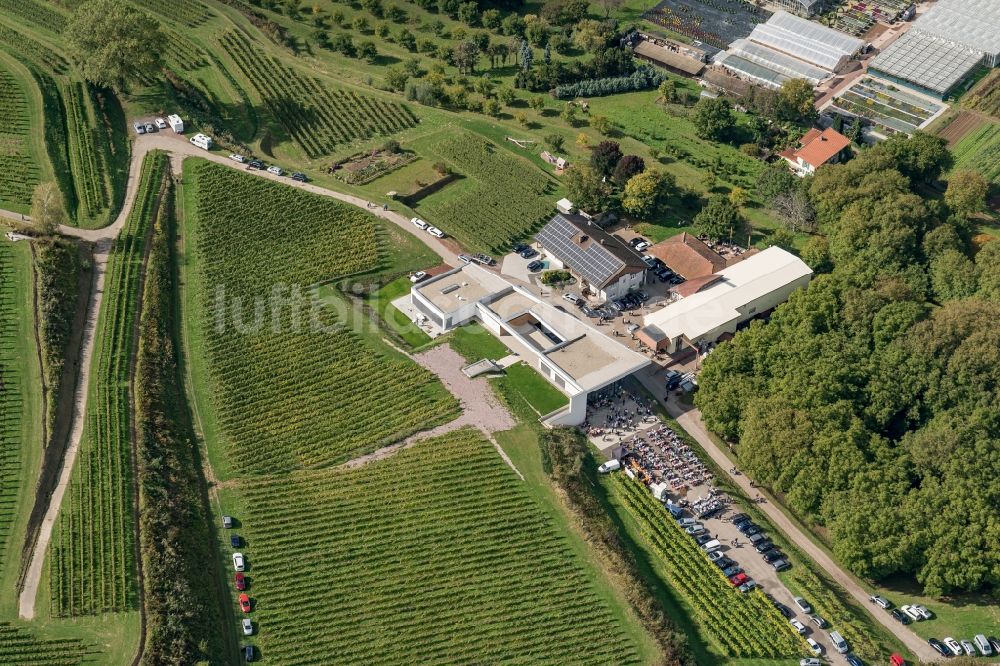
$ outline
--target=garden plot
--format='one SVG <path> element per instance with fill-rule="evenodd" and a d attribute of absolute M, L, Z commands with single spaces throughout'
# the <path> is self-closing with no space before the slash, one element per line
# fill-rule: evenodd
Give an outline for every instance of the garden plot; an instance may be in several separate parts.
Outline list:
<path fill-rule="evenodd" d="M 662 0 L 655 7 L 644 14 L 644 18 L 671 31 L 687 36 L 720 49 L 726 49 L 731 42 L 747 36 L 758 23 L 766 22 L 771 13 L 742 0 Z"/>
<path fill-rule="evenodd" d="M 869 77 L 863 77 L 832 100 L 829 107 L 851 115 L 865 118 L 891 133 L 902 132 L 909 134 L 923 127 L 948 107 L 946 105 L 904 90 L 883 81 Z"/>

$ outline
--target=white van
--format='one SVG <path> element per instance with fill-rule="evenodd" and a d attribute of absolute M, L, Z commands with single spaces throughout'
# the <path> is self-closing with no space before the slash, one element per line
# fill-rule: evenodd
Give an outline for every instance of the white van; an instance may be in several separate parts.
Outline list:
<path fill-rule="evenodd" d="M 721 542 L 717 540 L 711 540 L 702 545 L 702 548 L 707 552 L 713 552 L 720 549 L 722 546 Z"/>
<path fill-rule="evenodd" d="M 621 468 L 620 460 L 616 459 L 612 459 L 602 464 L 598 468 L 598 472 L 603 474 L 612 472 L 617 470 Z"/>
<path fill-rule="evenodd" d="M 987 638 L 984 634 L 975 635 L 974 643 L 982 655 L 987 657 L 992 656 L 993 652 L 992 646 Z"/>
<path fill-rule="evenodd" d="M 205 150 L 211 150 L 214 141 L 209 136 L 199 133 L 190 138 L 190 143 Z"/>
<path fill-rule="evenodd" d="M 837 651 L 842 654 L 846 654 L 849 650 L 849 646 L 843 637 L 836 631 L 829 632 L 829 637 L 832 644 Z"/>

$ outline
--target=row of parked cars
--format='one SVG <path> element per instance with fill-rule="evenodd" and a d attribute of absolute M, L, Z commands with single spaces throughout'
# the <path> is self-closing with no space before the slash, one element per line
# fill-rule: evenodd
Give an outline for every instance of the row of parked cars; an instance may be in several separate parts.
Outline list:
<path fill-rule="evenodd" d="M 933 638 L 928 639 L 928 644 L 941 655 L 946 657 L 959 656 L 980 656 L 989 657 L 1000 655 L 1000 639 L 992 635 L 978 634 L 971 640 L 957 640 L 951 636 L 940 640 Z M 934 619 L 933 613 L 923 606 L 918 604 L 907 604 L 896 607 L 885 597 L 878 595 L 873 595 L 868 599 L 874 604 L 889 612 L 891 616 L 902 624 L 907 625 L 913 622 L 917 622 Z"/>
<path fill-rule="evenodd" d="M 239 550 L 244 545 L 242 537 L 234 533 L 230 537 L 230 544 L 234 551 L 232 555 L 232 564 L 235 570 L 234 582 L 238 595 L 238 601 L 241 611 L 245 614 L 249 614 L 253 608 L 248 593 L 250 582 L 246 575 L 248 564 L 244 553 Z M 256 653 L 255 647 L 251 644 L 247 644 L 242 647 L 243 656 L 247 663 L 255 661 Z M 244 636 L 251 636 L 254 632 L 254 626 L 251 618 L 242 618 L 241 623 L 241 628 Z M 236 528 L 236 520 L 231 516 L 223 515 L 223 529 L 230 530 Z"/>
<path fill-rule="evenodd" d="M 444 238 L 445 236 L 444 232 L 438 228 L 430 225 L 425 221 L 419 218 L 415 217 L 411 219 L 411 223 L 419 229 L 424 231 L 437 238 Z"/>
<path fill-rule="evenodd" d="M 229 155 L 229 159 L 240 164 L 245 164 L 247 170 L 266 170 L 267 172 L 277 176 L 282 176 L 286 173 L 280 166 L 274 165 L 267 165 L 264 161 L 257 158 L 248 158 L 240 154 L 233 153 Z M 288 175 L 293 181 L 300 182 L 308 182 L 308 178 L 304 173 L 298 172 L 292 172 Z"/>
<path fill-rule="evenodd" d="M 641 258 L 648 268 L 649 273 L 660 279 L 661 282 L 676 285 L 683 283 L 685 279 L 668 268 L 664 262 L 658 258 L 650 255 L 645 255 Z"/>

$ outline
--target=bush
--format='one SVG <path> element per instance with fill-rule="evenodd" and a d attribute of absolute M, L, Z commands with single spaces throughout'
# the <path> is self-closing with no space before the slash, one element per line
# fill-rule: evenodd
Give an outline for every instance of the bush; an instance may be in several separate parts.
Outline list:
<path fill-rule="evenodd" d="M 544 272 L 541 278 L 542 283 L 548 286 L 569 283 L 573 279 L 569 271 L 565 270 L 552 270 Z"/>
<path fill-rule="evenodd" d="M 586 80 L 570 84 L 556 86 L 553 95 L 558 99 L 569 99 L 577 97 L 597 97 L 649 89 L 658 87 L 666 78 L 666 74 L 648 65 L 641 65 L 630 75 Z"/>

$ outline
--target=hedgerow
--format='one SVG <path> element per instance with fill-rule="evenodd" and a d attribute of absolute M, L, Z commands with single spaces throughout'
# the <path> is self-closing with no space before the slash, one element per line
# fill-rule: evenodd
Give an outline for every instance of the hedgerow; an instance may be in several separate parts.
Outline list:
<path fill-rule="evenodd" d="M 598 97 L 649 89 L 658 87 L 667 77 L 666 73 L 656 69 L 649 65 L 641 65 L 633 73 L 627 76 L 593 79 L 557 86 L 553 92 L 553 96 L 558 99 L 571 99 L 577 97 Z"/>

